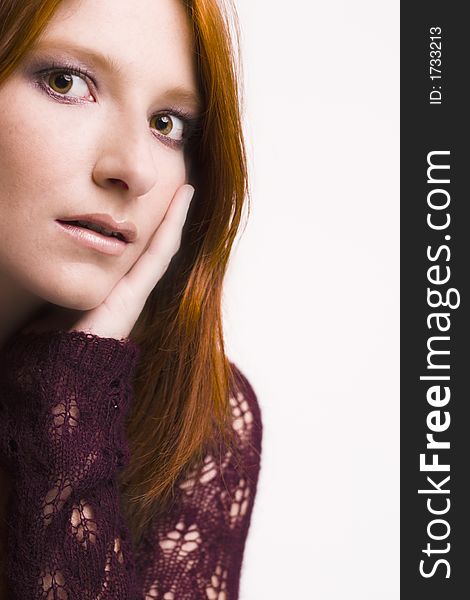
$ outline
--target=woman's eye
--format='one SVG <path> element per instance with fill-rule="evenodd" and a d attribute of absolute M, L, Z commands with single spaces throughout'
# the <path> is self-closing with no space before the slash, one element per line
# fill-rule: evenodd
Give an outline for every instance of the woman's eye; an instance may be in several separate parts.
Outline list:
<path fill-rule="evenodd" d="M 154 123 L 154 126 L 159 134 L 169 138 L 172 133 L 174 137 L 171 139 L 182 140 L 183 138 L 184 128 L 184 124 L 182 120 L 174 115 L 164 114 L 159 114 L 152 117 L 150 122 L 152 127 Z"/>
<path fill-rule="evenodd" d="M 80 76 L 65 72 L 56 72 L 48 74 L 47 78 L 47 83 L 52 90 L 56 93 L 62 95 L 68 94 L 73 87 L 76 93 L 75 97 L 82 98 L 88 93 L 88 99 L 92 98 L 89 92 L 90 91 L 88 85 L 84 79 Z"/>
<path fill-rule="evenodd" d="M 78 102 L 82 100 L 93 101 L 95 100 L 90 91 L 90 88 L 86 80 L 89 76 L 86 72 L 76 69 L 66 69 L 63 68 L 52 71 L 47 71 L 43 73 L 38 83 L 51 95 L 70 99 L 70 102 Z M 188 116 L 178 116 L 172 112 L 157 113 L 150 118 L 150 127 L 155 130 L 155 135 L 161 138 L 167 138 L 165 142 L 178 148 L 183 145 L 187 126 L 194 128 L 195 119 Z"/>

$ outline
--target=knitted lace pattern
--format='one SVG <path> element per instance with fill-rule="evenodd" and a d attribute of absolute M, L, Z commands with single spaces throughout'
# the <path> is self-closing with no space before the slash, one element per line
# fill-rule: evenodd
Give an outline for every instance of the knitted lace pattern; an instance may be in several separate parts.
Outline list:
<path fill-rule="evenodd" d="M 130 454 L 125 431 L 125 419 L 133 400 L 132 378 L 140 355 L 140 348 L 129 339 L 104 338 L 78 331 L 19 334 L 0 351 L 0 462 L 14 480 L 6 514 L 7 557 L 4 568 L 10 590 L 9 598 L 27 600 L 237 600 L 243 555 L 254 503 L 260 468 L 262 426 L 260 409 L 252 387 L 239 370 L 234 367 L 241 389 L 230 397 L 238 452 L 226 449 L 219 455 L 207 452 L 202 469 L 191 471 L 178 481 L 176 498 L 167 512 L 152 521 L 137 548 L 133 546 L 120 506 L 120 493 L 116 476 L 129 462 Z"/>

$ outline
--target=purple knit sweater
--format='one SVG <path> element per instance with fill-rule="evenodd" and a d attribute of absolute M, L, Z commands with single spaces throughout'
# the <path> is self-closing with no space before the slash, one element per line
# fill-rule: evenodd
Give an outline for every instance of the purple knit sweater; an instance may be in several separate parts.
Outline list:
<path fill-rule="evenodd" d="M 131 340 L 119 340 L 78 332 L 58 332 L 18 335 L 0 351 L 0 461 L 14 480 L 8 508 L 7 575 L 12 598 L 24 600 L 236 600 L 246 537 L 248 532 L 259 474 L 262 432 L 261 414 L 253 389 L 240 371 L 235 370 L 242 390 L 230 398 L 240 453 L 227 450 L 217 457 L 207 453 L 202 474 L 189 473 L 178 482 L 176 499 L 168 513 L 153 520 L 138 548 L 134 548 L 120 508 L 120 494 L 115 475 L 129 462 L 130 456 L 125 430 L 125 417 L 132 401 L 132 378 L 141 351 Z"/>

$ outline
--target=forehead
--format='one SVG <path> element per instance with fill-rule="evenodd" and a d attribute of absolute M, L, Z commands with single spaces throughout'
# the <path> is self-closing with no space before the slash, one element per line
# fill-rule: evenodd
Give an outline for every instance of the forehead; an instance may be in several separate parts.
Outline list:
<path fill-rule="evenodd" d="M 101 55 L 104 59 L 104 66 L 122 75 L 131 72 L 142 78 L 151 77 L 152 81 L 164 80 L 166 85 L 196 87 L 195 66 L 192 34 L 188 16 L 181 0 L 66 0 L 61 3 L 38 40 L 35 48 L 67 50 L 68 47 L 78 46 Z"/>

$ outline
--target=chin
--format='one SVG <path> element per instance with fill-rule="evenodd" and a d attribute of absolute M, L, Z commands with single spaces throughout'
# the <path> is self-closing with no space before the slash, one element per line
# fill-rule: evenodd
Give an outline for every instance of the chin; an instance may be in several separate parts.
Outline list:
<path fill-rule="evenodd" d="M 89 292 L 85 289 L 81 289 L 78 293 L 74 294 L 70 289 L 62 293 L 60 291 L 54 290 L 47 294 L 43 294 L 42 296 L 45 301 L 49 302 L 61 307 L 74 310 L 87 311 L 98 307 L 106 299 L 107 295 L 106 293 L 100 295 L 99 290 L 94 290 Z"/>
<path fill-rule="evenodd" d="M 45 301 L 67 309 L 86 311 L 93 309 L 102 304 L 112 290 L 114 283 L 109 283 L 102 281 L 98 284 L 95 279 L 90 279 L 84 280 L 80 279 L 63 281 L 61 278 L 50 278 L 45 286 L 43 281 L 32 291 Z"/>

